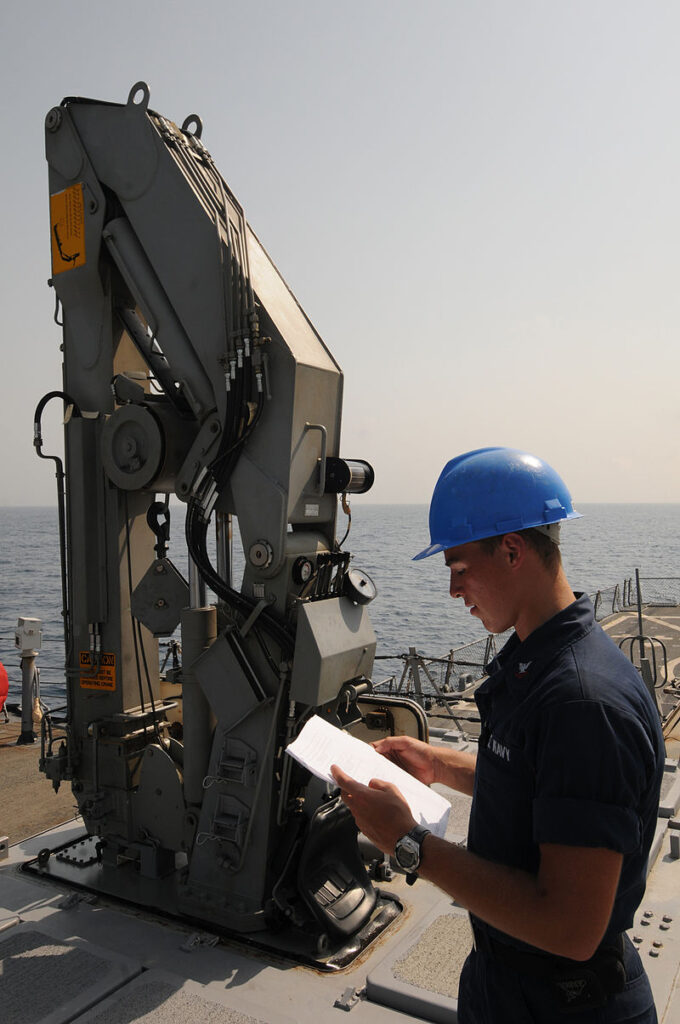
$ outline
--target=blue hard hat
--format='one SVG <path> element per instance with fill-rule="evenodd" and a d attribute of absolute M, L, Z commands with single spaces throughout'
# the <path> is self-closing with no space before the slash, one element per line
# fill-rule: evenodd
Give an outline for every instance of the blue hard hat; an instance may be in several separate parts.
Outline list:
<path fill-rule="evenodd" d="M 418 560 L 452 547 L 494 536 L 581 517 L 580 513 L 574 510 L 569 492 L 558 474 L 544 461 L 528 453 L 516 449 L 501 447 L 490 447 L 475 450 L 456 457 L 445 465 L 434 489 L 429 516 L 431 544 L 413 558 Z"/>

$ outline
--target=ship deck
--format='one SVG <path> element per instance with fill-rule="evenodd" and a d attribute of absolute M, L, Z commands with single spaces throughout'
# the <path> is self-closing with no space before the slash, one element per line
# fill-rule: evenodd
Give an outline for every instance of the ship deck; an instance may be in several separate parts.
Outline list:
<path fill-rule="evenodd" d="M 146 913 L 55 879 L 47 865 L 40 875 L 24 873 L 21 865 L 45 848 L 52 848 L 83 836 L 83 824 L 73 817 L 73 798 L 66 786 L 57 795 L 37 769 L 39 745 L 16 747 L 20 722 L 0 723 L 0 760 L 4 785 L 0 815 L 0 976 L 2 980 L 2 1017 L 5 1024 L 104 1024 L 174 1024 L 179 1020 L 201 1019 L 210 1024 L 282 1024 L 342 1020 L 341 1011 L 349 1011 L 354 1024 L 396 1024 L 404 1020 L 455 1021 L 458 976 L 470 942 L 466 913 L 422 880 L 410 888 L 398 871 L 386 886 L 405 906 L 402 915 L 344 971 L 325 974 L 261 952 L 184 923 Z M 675 680 L 680 673 L 680 608 L 649 607 L 644 610 L 644 630 L 666 645 L 666 669 L 657 654 L 657 695 L 666 720 L 668 759 L 647 891 L 630 934 L 642 955 L 653 985 L 660 1022 L 680 1020 L 680 795 L 680 727 Z M 470 799 L 444 790 L 453 802 L 447 835 L 454 842 L 464 841 Z M 639 633 L 636 613 L 619 613 L 602 623 L 616 642 Z M 453 728 L 448 716 L 436 730 L 436 742 L 470 745 L 475 741 Z"/>

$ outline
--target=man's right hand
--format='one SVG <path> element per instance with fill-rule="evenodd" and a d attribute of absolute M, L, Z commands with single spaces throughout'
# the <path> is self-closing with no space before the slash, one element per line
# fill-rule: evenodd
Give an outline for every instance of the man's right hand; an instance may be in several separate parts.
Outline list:
<path fill-rule="evenodd" d="M 404 736 L 394 736 L 377 741 L 372 744 L 375 750 L 426 785 L 430 785 L 437 780 L 437 761 L 433 748 L 429 745 L 412 737 Z"/>
<path fill-rule="evenodd" d="M 373 748 L 429 787 L 434 782 L 441 783 L 464 794 L 473 795 L 476 754 L 438 746 L 433 746 L 413 738 L 405 736 L 396 736 L 373 742 Z"/>

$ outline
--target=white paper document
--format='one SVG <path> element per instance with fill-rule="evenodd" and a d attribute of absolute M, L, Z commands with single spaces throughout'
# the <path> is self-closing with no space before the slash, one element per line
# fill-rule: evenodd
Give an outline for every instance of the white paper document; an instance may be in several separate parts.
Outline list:
<path fill-rule="evenodd" d="M 308 721 L 297 738 L 286 748 L 286 752 L 318 777 L 337 786 L 330 772 L 331 765 L 336 764 L 348 775 L 366 786 L 374 778 L 395 784 L 406 800 L 416 821 L 443 838 L 451 805 L 445 798 L 419 781 L 376 751 L 373 747 L 325 721 L 317 714 Z"/>

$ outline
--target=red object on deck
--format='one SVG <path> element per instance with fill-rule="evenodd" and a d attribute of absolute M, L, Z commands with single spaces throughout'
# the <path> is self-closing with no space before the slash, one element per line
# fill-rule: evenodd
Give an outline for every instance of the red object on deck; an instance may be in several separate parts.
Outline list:
<path fill-rule="evenodd" d="M 8 694 L 9 684 L 7 673 L 2 663 L 0 661 L 0 712 L 3 708 Z"/>

